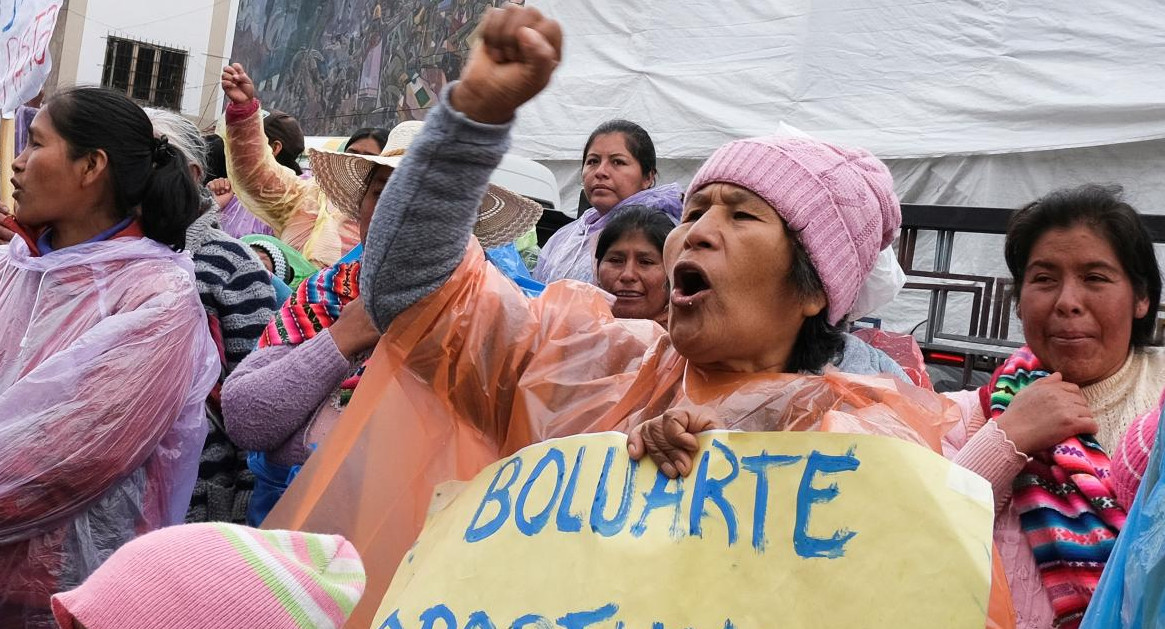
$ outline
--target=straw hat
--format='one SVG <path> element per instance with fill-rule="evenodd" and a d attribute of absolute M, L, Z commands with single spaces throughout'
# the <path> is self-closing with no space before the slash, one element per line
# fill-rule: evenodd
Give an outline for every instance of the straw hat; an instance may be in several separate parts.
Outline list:
<path fill-rule="evenodd" d="M 381 154 L 375 157 L 331 151 L 309 150 L 309 160 L 316 180 L 333 205 L 342 212 L 353 217 L 358 217 L 360 204 L 366 190 L 370 174 L 376 166 L 386 166 L 395 169 L 402 163 L 406 151 L 423 129 L 423 121 L 404 121 L 392 129 Z M 485 249 L 507 244 L 533 228 L 544 210 L 539 203 L 495 184 L 490 183 L 482 203 L 473 232 Z"/>

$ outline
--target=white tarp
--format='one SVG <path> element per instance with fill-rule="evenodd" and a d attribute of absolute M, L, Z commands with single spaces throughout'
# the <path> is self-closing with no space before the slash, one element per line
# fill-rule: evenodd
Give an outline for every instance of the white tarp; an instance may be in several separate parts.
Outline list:
<path fill-rule="evenodd" d="M 525 109 L 515 142 L 539 159 L 575 159 L 590 129 L 606 119 L 625 116 L 646 126 L 666 158 L 700 158 L 731 138 L 769 133 L 783 120 L 819 138 L 863 146 L 885 159 L 1027 151 L 1111 144 L 1165 138 L 1165 10 L 1159 0 L 1103 0 L 1092 2 L 978 0 L 915 2 L 893 0 L 592 0 L 543 0 L 530 2 L 561 22 L 567 37 L 564 62 L 549 90 Z"/>
<path fill-rule="evenodd" d="M 1165 6 L 1157 0 L 1106 0 L 1091 3 L 976 1 L 901 2 L 886 0 L 726 0 L 716 3 L 693 0 L 528 1 L 562 23 L 566 36 L 565 59 L 550 88 L 522 110 L 515 136 L 516 150 L 549 166 L 557 177 L 565 210 L 572 214 L 579 192 L 582 148 L 591 129 L 610 118 L 626 118 L 642 124 L 653 136 L 659 156 L 660 182 L 688 182 L 704 157 L 728 140 L 773 132 L 782 120 L 821 139 L 866 147 L 888 162 L 903 202 L 1016 208 L 1055 188 L 1089 182 L 1122 184 L 1131 203 L 1145 213 L 1165 213 Z M 956 238 L 952 271 L 1006 277 L 1001 236 L 962 235 Z M 927 293 L 909 291 L 879 313 L 889 328 L 907 332 L 926 319 Z M 945 330 L 965 334 L 967 304 L 952 295 Z M 930 268 L 934 241 L 923 235 L 915 253 L 918 268 Z"/>

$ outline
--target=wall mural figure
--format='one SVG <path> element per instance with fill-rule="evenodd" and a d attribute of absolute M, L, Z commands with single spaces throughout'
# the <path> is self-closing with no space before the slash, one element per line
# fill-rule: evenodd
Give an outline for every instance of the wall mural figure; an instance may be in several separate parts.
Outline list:
<path fill-rule="evenodd" d="M 240 62 L 251 72 L 265 108 L 283 110 L 297 117 L 308 135 L 347 135 L 351 130 L 366 126 L 392 126 L 403 120 L 421 120 L 445 84 L 457 78 L 469 46 L 468 39 L 485 8 L 499 5 L 506 0 L 241 0 L 231 60 Z"/>

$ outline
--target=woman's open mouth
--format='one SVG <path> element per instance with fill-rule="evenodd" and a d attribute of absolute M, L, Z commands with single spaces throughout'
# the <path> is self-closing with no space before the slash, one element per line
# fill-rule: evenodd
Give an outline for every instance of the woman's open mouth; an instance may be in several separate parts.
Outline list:
<path fill-rule="evenodd" d="M 679 307 L 687 307 L 694 306 L 711 291 L 711 286 L 703 270 L 693 262 L 684 261 L 676 264 L 673 270 L 673 289 L 671 295 L 671 303 Z"/>
<path fill-rule="evenodd" d="M 644 293 L 637 291 L 622 290 L 620 291 L 615 291 L 614 295 L 619 299 L 639 299 L 644 297 L 646 295 Z"/>

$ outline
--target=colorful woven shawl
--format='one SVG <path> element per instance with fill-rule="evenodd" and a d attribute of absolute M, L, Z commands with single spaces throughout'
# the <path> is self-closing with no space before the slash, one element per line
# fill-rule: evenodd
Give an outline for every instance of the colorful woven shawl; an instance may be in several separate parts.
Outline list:
<path fill-rule="evenodd" d="M 1014 481 L 1013 500 L 1020 514 L 1022 528 L 1030 544 L 1055 613 L 1055 628 L 1076 628 L 1095 590 L 1104 567 L 1126 518 L 1126 513 L 1116 500 L 1110 476 L 1110 460 L 1093 435 L 1080 435 L 1066 440 L 1048 451 L 1036 453 Z M 998 419 L 1021 389 L 1047 375 L 1030 349 L 1023 347 L 1005 361 L 983 391 L 983 404 L 989 417 Z"/>
<path fill-rule="evenodd" d="M 340 263 L 322 270 L 304 280 L 265 329 L 257 345 L 261 348 L 280 345 L 298 345 L 316 336 L 319 332 L 335 323 L 344 307 L 359 296 L 359 283 L 360 261 L 350 263 Z M 340 404 L 346 406 L 366 367 L 362 365 L 340 385 Z"/>

